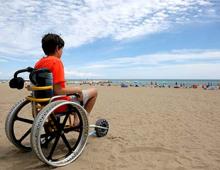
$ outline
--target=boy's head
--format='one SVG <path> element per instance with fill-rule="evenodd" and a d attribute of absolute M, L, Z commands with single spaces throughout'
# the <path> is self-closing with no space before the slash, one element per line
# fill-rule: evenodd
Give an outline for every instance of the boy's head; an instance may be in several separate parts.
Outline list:
<path fill-rule="evenodd" d="M 41 42 L 42 42 L 42 48 L 43 50 L 46 55 L 51 55 L 55 54 L 56 50 L 59 50 L 64 47 L 64 42 L 62 38 L 59 35 L 55 34 L 49 33 L 45 35 L 44 35 Z"/>

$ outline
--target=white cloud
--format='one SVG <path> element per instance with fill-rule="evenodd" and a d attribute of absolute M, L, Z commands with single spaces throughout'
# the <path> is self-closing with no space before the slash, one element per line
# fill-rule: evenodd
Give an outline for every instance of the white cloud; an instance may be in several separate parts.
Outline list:
<path fill-rule="evenodd" d="M 20 63 L 23 62 L 36 61 L 34 59 L 36 58 L 32 56 L 23 56 L 25 57 L 17 56 L 15 53 L 15 56 L 0 56 L 0 62 L 6 62 L 4 63 L 8 62 L 7 63 L 11 61 L 20 62 Z"/>
<path fill-rule="evenodd" d="M 202 63 L 197 63 L 195 64 L 188 64 L 170 65 L 166 65 L 155 67 L 148 67 L 150 68 L 144 67 L 139 67 L 128 69 L 124 69 L 122 74 L 120 75 L 123 75 L 123 78 L 132 78 L 136 79 L 138 78 L 159 79 L 220 79 L 219 73 L 220 69 L 220 63 L 211 63 L 213 64 L 207 63 L 208 64 Z M 128 73 L 130 74 L 126 74 L 126 72 Z"/>
<path fill-rule="evenodd" d="M 119 79 L 220 79 L 220 74 L 219 76 L 220 68 L 220 63 L 196 63 L 194 64 L 189 64 L 167 65 L 162 65 L 155 67 L 140 66 L 132 67 L 118 68 L 120 67 L 112 68 L 92 69 L 89 71 L 98 72 L 102 72 L 102 75 L 99 77 L 95 77 L 93 78 L 98 78 Z"/>
<path fill-rule="evenodd" d="M 220 50 L 186 50 L 182 49 L 184 50 L 174 50 L 170 52 L 164 53 L 157 53 L 144 55 L 128 57 L 115 58 L 94 63 L 86 65 L 85 68 L 91 69 L 106 68 L 115 68 L 134 67 L 143 66 L 143 65 L 147 67 L 157 67 L 163 65 L 176 65 L 180 64 L 199 63 L 207 63 L 216 62 L 216 61 L 220 62 Z"/>
<path fill-rule="evenodd" d="M 220 50 L 190 50 L 185 49 L 181 50 L 174 50 L 170 52 L 162 53 L 157 53 L 138 56 L 128 57 L 123 57 L 106 60 L 89 64 L 77 69 L 80 70 L 85 70 L 96 73 L 96 72 L 100 72 L 104 75 L 100 75 L 104 78 L 106 77 L 111 78 L 169 78 L 183 78 L 220 79 L 219 73 L 220 71 Z"/>
<path fill-rule="evenodd" d="M 82 78 L 86 79 L 84 78 L 92 78 L 97 77 L 95 78 L 100 77 L 100 75 L 90 72 L 79 71 L 75 70 L 66 70 L 65 73 L 66 78 L 71 79 Z"/>
<path fill-rule="evenodd" d="M 118 0 L 104 1 L 94 0 L 58 1 L 54 0 L 50 1 L 22 0 L 13 0 L 11 1 L 6 1 L 1 3 L 0 10 L 0 38 L 0 54 L 15 56 L 20 58 L 26 56 L 38 56 L 41 50 L 40 45 L 40 41 L 43 34 L 49 32 L 53 32 L 61 34 L 64 38 L 66 42 L 66 47 L 76 47 L 93 41 L 99 38 L 111 37 L 116 40 L 122 40 L 144 35 L 160 32 L 168 29 L 176 23 L 184 23 L 189 22 L 204 16 L 209 17 L 216 17 L 214 6 L 211 0 L 142 0 Z M 201 18 L 200 21 L 204 22 Z M 196 15 L 198 17 L 192 17 Z"/>

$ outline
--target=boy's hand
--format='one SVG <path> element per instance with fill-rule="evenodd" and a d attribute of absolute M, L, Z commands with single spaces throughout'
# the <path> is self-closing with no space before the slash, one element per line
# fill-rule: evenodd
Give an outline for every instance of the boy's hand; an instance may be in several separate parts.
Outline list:
<path fill-rule="evenodd" d="M 77 92 L 78 90 L 77 94 L 79 95 L 78 98 L 79 101 L 83 101 L 83 97 L 82 90 L 80 87 L 77 87 Z"/>
<path fill-rule="evenodd" d="M 31 86 L 28 84 L 29 85 L 25 85 L 25 88 L 29 91 L 31 91 Z"/>

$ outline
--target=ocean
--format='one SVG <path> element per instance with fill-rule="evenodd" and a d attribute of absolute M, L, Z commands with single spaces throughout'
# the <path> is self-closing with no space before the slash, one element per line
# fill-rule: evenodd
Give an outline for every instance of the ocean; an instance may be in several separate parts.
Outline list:
<path fill-rule="evenodd" d="M 206 85 L 215 86 L 220 85 L 220 80 L 202 80 L 184 79 L 138 79 L 136 80 L 110 80 L 114 85 L 114 83 L 116 84 L 127 83 L 142 85 L 152 85 L 150 84 L 156 85 L 154 84 L 161 85 L 169 85 L 173 86 L 176 85 L 180 85 L 191 86 L 195 84 L 196 85 Z"/>
<path fill-rule="evenodd" d="M 119 85 L 122 83 L 129 85 L 140 85 L 138 86 L 147 85 L 164 85 L 164 86 L 168 85 L 172 86 L 179 85 L 187 86 L 198 85 L 203 85 L 216 86 L 220 86 L 220 80 L 214 80 L 208 79 L 210 80 L 195 79 L 197 80 L 189 79 L 69 79 L 68 78 L 67 83 L 71 84 L 72 83 L 78 84 L 81 83 L 95 82 L 96 84 L 97 82 L 104 83 L 110 83 L 115 85 Z M 0 80 L 0 83 L 6 83 L 10 80 Z"/>
<path fill-rule="evenodd" d="M 210 80 L 194 79 L 196 80 L 190 79 L 75 79 L 71 80 L 68 80 L 68 82 L 78 83 L 81 82 L 98 82 L 111 83 L 116 85 L 120 85 L 122 83 L 129 85 L 152 85 L 168 85 L 172 86 L 179 85 L 187 86 L 198 85 L 204 85 L 215 86 L 219 86 L 220 84 L 220 80 L 214 80 L 208 79 Z"/>

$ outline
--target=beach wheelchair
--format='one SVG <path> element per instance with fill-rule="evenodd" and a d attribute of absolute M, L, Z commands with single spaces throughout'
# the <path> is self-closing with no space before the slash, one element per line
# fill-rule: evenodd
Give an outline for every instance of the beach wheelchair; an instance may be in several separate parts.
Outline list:
<path fill-rule="evenodd" d="M 29 72 L 30 85 L 28 89 L 32 92 L 30 95 L 16 103 L 9 112 L 5 124 L 5 129 L 8 140 L 22 151 L 34 151 L 39 159 L 43 162 L 54 167 L 64 166 L 75 160 L 82 152 L 87 142 L 88 136 L 92 136 L 103 137 L 108 133 L 109 125 L 106 119 L 100 119 L 96 121 L 95 125 L 89 125 L 87 117 L 87 112 L 79 102 L 74 102 L 69 100 L 67 95 L 54 96 L 53 93 L 52 73 L 46 69 L 34 69 L 28 66 L 28 68 L 16 71 L 13 79 L 10 80 L 9 84 L 11 88 L 23 89 L 25 81 L 21 77 L 17 77 L 19 73 Z M 71 125 L 69 118 L 72 116 L 77 117 L 79 121 L 77 125 Z M 77 97 L 77 93 L 73 95 Z M 88 129 L 92 128 L 92 130 Z"/>

